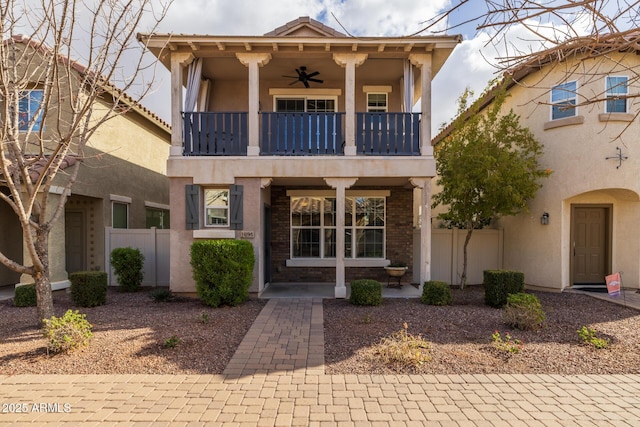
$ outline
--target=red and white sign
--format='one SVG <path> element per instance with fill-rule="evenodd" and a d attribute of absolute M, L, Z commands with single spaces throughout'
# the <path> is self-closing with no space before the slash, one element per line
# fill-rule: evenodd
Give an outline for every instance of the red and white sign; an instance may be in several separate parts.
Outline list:
<path fill-rule="evenodd" d="M 608 293 L 611 296 L 616 296 L 620 295 L 621 289 L 621 280 L 620 273 L 618 272 L 605 277 Z"/>

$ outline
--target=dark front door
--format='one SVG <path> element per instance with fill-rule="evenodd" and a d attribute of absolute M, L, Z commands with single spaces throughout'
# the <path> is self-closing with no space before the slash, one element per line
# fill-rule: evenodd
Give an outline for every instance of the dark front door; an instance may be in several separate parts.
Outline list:
<path fill-rule="evenodd" d="M 272 259 L 271 250 L 271 210 L 270 206 L 266 205 L 264 207 L 264 236 L 263 240 L 264 244 L 264 283 L 271 283 L 271 257 Z"/>
<path fill-rule="evenodd" d="M 86 270 L 85 243 L 85 217 L 83 212 L 65 212 L 65 246 L 66 270 L 68 274 L 78 271 L 82 271 Z"/>
<path fill-rule="evenodd" d="M 573 283 L 578 285 L 583 284 L 603 284 L 605 275 L 608 274 L 608 238 L 608 217 L 609 209 L 605 207 L 574 207 L 572 220 L 573 226 Z"/>

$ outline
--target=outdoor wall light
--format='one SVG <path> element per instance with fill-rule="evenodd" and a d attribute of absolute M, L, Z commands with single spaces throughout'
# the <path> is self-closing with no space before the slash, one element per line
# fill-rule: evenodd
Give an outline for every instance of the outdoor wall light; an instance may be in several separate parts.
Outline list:
<path fill-rule="evenodd" d="M 541 217 L 540 220 L 541 224 L 544 225 L 548 225 L 549 223 L 549 214 L 548 212 L 544 212 Z"/>

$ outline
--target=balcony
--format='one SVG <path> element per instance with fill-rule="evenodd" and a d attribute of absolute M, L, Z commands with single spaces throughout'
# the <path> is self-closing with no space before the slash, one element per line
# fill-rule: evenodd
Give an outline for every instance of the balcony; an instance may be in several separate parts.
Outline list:
<path fill-rule="evenodd" d="M 260 156 L 343 156 L 345 149 L 345 113 L 285 113 L 265 112 L 260 114 Z M 187 112 L 183 114 L 184 123 L 183 156 L 246 156 L 248 143 L 248 113 Z M 360 156 L 420 156 L 420 113 L 356 113 L 355 122 L 355 136 L 356 154 Z"/>

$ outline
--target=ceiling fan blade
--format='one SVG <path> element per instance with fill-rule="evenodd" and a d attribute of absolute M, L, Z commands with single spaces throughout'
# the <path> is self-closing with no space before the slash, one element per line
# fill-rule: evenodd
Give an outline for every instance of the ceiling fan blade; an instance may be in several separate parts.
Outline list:
<path fill-rule="evenodd" d="M 293 85 L 299 82 L 299 80 L 295 80 L 290 83 L 289 84 L 289 85 Z"/>
<path fill-rule="evenodd" d="M 286 75 L 282 75 L 282 77 L 289 78 L 297 79 L 300 77 L 298 76 L 292 76 Z"/>
<path fill-rule="evenodd" d="M 300 70 L 296 68 L 295 71 L 297 72 L 298 76 L 300 76 L 304 74 L 306 74 L 304 70 L 304 67 L 302 67 L 302 71 L 300 71 Z"/>
<path fill-rule="evenodd" d="M 310 86 L 307 80 L 305 80 L 307 79 L 303 80 L 303 82 L 306 88 L 309 88 Z"/>
<path fill-rule="evenodd" d="M 319 83 L 323 83 L 323 80 L 319 79 L 309 78 L 306 80 Z"/>
<path fill-rule="evenodd" d="M 316 71 L 314 72 L 313 72 L 309 74 L 307 74 L 307 78 L 311 78 L 316 76 L 320 74 L 320 72 Z"/>

